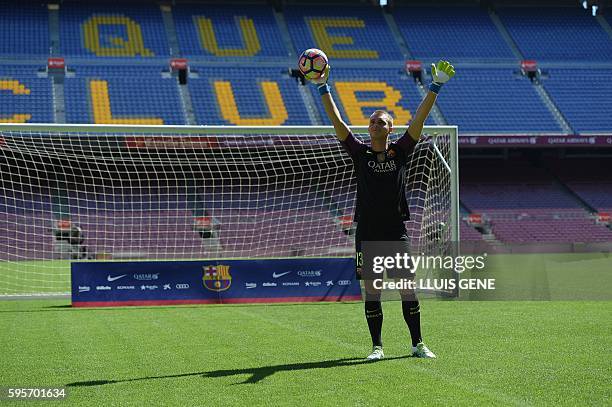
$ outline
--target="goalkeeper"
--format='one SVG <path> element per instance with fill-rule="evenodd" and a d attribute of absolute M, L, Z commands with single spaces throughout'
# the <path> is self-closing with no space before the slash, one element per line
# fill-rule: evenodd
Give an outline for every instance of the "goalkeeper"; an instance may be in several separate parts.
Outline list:
<path fill-rule="evenodd" d="M 400 241 L 406 252 L 409 252 L 409 241 L 404 222 L 409 219 L 408 205 L 405 198 L 407 157 L 414 149 L 421 136 L 424 123 L 430 112 L 442 85 L 455 75 L 454 67 L 448 61 L 439 61 L 436 65 L 432 64 L 431 71 L 433 81 L 429 86 L 429 91 L 419 106 L 413 119 L 404 135 L 397 142 L 388 143 L 389 134 L 393 132 L 393 119 L 387 111 L 375 110 L 370 117 L 368 130 L 372 144 L 368 146 L 356 139 L 347 125 L 342 119 L 330 93 L 330 87 L 327 83 L 329 76 L 329 64 L 320 78 L 311 81 L 317 85 L 326 112 L 333 125 L 337 137 L 352 159 L 357 181 L 357 196 L 355 214 L 356 223 L 357 278 L 362 279 L 362 259 L 361 246 L 364 241 Z M 365 279 L 366 300 L 365 305 L 365 315 L 373 345 L 372 353 L 367 357 L 370 361 L 384 358 L 381 335 L 383 318 L 380 290 L 375 289 L 372 279 Z M 435 358 L 435 354 L 428 349 L 421 338 L 420 308 L 418 300 L 412 291 L 400 291 L 403 315 L 411 336 L 413 356 L 423 358 Z"/>

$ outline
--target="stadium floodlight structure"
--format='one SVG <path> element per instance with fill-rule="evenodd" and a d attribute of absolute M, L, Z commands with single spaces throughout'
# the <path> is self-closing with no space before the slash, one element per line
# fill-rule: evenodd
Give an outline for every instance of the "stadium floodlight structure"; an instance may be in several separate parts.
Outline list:
<path fill-rule="evenodd" d="M 354 256 L 352 217 L 356 193 L 351 160 L 336 139 L 331 127 L 296 126 L 291 127 L 168 126 L 22 124 L 0 124 L 0 295 L 69 293 L 69 264 L 74 260 L 122 261 L 135 259 L 165 260 L 242 258 Z M 456 126 L 425 126 L 424 137 L 411 157 L 407 192 L 412 218 L 407 224 L 414 253 L 450 254 L 459 238 L 457 131 Z M 367 127 L 352 127 L 357 136 L 367 136 Z M 395 132 L 402 135 L 406 128 L 398 127 Z"/>

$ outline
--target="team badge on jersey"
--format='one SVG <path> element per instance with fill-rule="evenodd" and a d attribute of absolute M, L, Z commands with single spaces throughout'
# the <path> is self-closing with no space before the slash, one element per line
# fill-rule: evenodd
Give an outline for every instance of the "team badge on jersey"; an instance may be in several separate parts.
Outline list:
<path fill-rule="evenodd" d="M 230 288 L 232 280 L 230 272 L 230 265 L 211 265 L 209 266 L 203 266 L 203 283 L 205 288 L 209 290 L 217 292 L 224 291 Z"/>

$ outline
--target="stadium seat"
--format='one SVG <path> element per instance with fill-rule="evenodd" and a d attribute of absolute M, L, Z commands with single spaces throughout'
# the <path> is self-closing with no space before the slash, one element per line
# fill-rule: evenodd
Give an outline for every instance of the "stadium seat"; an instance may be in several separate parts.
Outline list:
<path fill-rule="evenodd" d="M 598 22 L 588 11 L 577 7 L 499 7 L 495 10 L 522 53 L 525 59 L 535 59 L 539 61 L 612 61 L 612 40 Z"/>
<path fill-rule="evenodd" d="M 560 133 L 561 129 L 554 119 L 552 113 L 547 109 L 529 80 L 514 73 L 512 69 L 502 68 L 475 69 L 469 68 L 460 70 L 455 80 L 444 87 L 443 92 L 437 103 L 447 122 L 458 125 L 463 133 L 477 133 L 481 132 L 494 133 L 534 133 L 541 132 Z"/>
<path fill-rule="evenodd" d="M 382 14 L 380 7 L 369 6 L 355 7 L 344 7 L 332 6 L 312 8 L 311 7 L 287 6 L 284 13 L 296 53 L 300 53 L 306 49 L 315 47 L 321 49 L 333 60 L 346 59 L 369 60 L 391 60 L 402 61 L 402 56 L 392 34 Z"/>
<path fill-rule="evenodd" d="M 29 123 L 49 123 L 54 122 L 53 110 L 52 89 L 51 79 L 38 76 L 38 70 L 36 65 L 0 65 L 0 122 Z"/>
<path fill-rule="evenodd" d="M 66 110 L 66 118 L 69 123 L 93 123 L 156 124 L 185 124 L 185 117 L 178 91 L 178 84 L 175 78 L 162 78 L 162 70 L 167 68 L 163 66 L 117 66 L 95 65 L 77 65 L 72 67 L 75 71 L 75 76 L 65 80 Z"/>
<path fill-rule="evenodd" d="M 542 82 L 552 99 L 574 130 L 579 133 L 594 132 L 609 132 L 612 127 L 612 79 L 612 69 L 563 69 L 553 68 L 548 70 L 548 75 Z"/>
<path fill-rule="evenodd" d="M 117 58 L 147 58 L 160 57 L 167 58 L 170 54 L 160 7 L 151 3 L 134 5 L 114 4 L 111 10 L 105 5 L 94 5 L 76 2 L 67 2 L 61 4 L 60 13 L 60 31 L 61 53 L 66 56 Z"/>
<path fill-rule="evenodd" d="M 199 77 L 189 81 L 189 87 L 198 124 L 219 125 L 286 125 L 311 124 L 307 109 L 298 90 L 298 85 L 296 80 L 288 76 L 286 68 L 260 68 L 254 75 L 252 70 L 240 68 L 217 68 L 198 66 L 193 66 L 199 73 Z"/>
<path fill-rule="evenodd" d="M 286 57 L 288 53 L 283 42 L 280 30 L 273 15 L 271 7 L 258 5 L 201 5 L 177 4 L 173 9 L 173 13 L 181 54 L 188 57 L 197 56 L 228 57 L 252 57 L 281 58 Z"/>
<path fill-rule="evenodd" d="M 476 7 L 398 7 L 394 9 L 393 15 L 413 57 L 419 59 L 435 61 L 442 57 L 452 61 L 475 60 L 479 61 L 504 60 L 511 60 L 515 58 L 510 48 L 503 38 L 486 11 Z"/>
<path fill-rule="evenodd" d="M 20 2 L 18 6 L 13 2 L 0 2 L 0 55 L 7 56 L 35 56 L 48 55 L 50 46 L 49 29 L 49 20 L 47 8 L 45 3 L 36 3 Z"/>

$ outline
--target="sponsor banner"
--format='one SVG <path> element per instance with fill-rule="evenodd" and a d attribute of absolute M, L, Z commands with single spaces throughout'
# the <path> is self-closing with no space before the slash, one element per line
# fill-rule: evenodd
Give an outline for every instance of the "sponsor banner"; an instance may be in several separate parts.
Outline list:
<path fill-rule="evenodd" d="M 459 137 L 459 147 L 471 147 L 559 147 L 591 147 L 595 146 L 612 147 L 612 136 L 574 136 L 560 135 L 556 136 L 542 135 L 537 136 L 531 135 L 500 136 L 502 135 L 492 136 L 463 135 Z"/>
<path fill-rule="evenodd" d="M 245 303 L 361 300 L 360 284 L 355 280 L 355 267 L 353 258 L 317 258 L 312 259 L 230 260 L 199 261 L 85 262 L 75 262 L 71 263 L 72 306 L 104 306 L 212 303 Z"/>
<path fill-rule="evenodd" d="M 5 149 L 33 148 L 42 149 L 61 148 L 69 152 L 87 149 L 115 154 L 119 151 L 131 151 L 136 150 L 148 151 L 171 150 L 176 153 L 198 151 L 204 154 L 205 152 L 237 148 L 243 149 L 280 148 L 285 152 L 285 147 L 310 149 L 324 146 L 339 147 L 336 138 L 328 135 L 251 135 L 247 134 L 237 135 L 223 135 L 221 129 L 218 135 L 183 135 L 177 134 L 155 135 L 124 134 L 97 136 L 92 134 L 76 139 L 73 135 L 41 132 L 29 132 L 25 138 L 21 133 L 13 135 L 8 132 L 0 137 L 0 148 Z M 612 134 L 584 135 L 530 135 L 526 134 L 508 135 L 459 134 L 459 146 L 463 148 L 506 147 L 612 147 Z M 362 130 L 357 136 L 364 140 L 368 140 Z M 240 131 L 234 127 L 232 131 Z"/>

